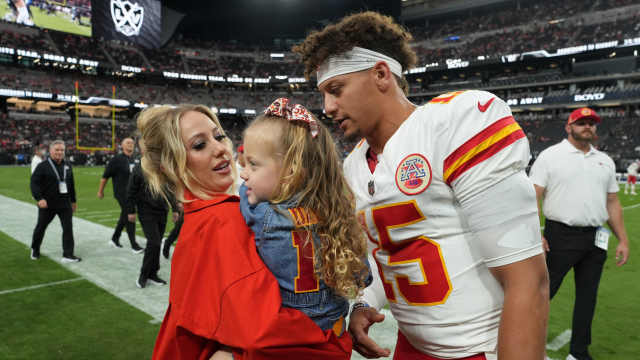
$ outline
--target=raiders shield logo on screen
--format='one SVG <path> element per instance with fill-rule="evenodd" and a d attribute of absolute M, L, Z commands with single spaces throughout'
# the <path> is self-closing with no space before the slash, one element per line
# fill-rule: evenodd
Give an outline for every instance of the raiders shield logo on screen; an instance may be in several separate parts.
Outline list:
<path fill-rule="evenodd" d="M 127 36 L 135 36 L 139 35 L 142 26 L 144 15 L 144 8 L 138 5 L 138 3 L 132 3 L 128 1 L 115 0 L 111 0 L 110 5 L 111 15 L 117 31 Z"/>

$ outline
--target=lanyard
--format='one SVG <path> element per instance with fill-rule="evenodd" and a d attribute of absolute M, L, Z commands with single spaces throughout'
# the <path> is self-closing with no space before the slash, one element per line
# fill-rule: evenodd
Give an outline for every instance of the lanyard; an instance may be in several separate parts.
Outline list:
<path fill-rule="evenodd" d="M 61 179 L 58 172 L 56 167 L 50 157 L 49 156 L 48 161 L 57 177 L 59 183 L 60 182 L 64 182 L 66 179 L 66 171 L 67 169 L 64 165 L 63 168 L 63 178 Z"/>

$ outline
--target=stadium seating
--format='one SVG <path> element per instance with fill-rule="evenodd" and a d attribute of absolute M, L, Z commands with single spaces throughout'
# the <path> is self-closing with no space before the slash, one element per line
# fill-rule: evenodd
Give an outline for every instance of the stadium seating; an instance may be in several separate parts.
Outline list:
<path fill-rule="evenodd" d="M 637 22 L 640 5 L 631 0 L 603 0 L 596 2 L 570 0 L 562 2 L 545 0 L 531 3 L 507 2 L 498 7 L 484 7 L 435 19 L 419 20 L 407 24 L 415 38 L 415 48 L 419 56 L 419 66 L 452 58 L 473 60 L 481 56 L 494 61 L 466 69 L 429 71 L 409 76 L 412 102 L 423 103 L 445 91 L 474 88 L 492 91 L 514 106 L 514 112 L 530 139 L 534 155 L 564 136 L 563 125 L 576 97 L 604 93 L 609 101 L 602 107 L 596 102 L 596 109 L 605 119 L 599 131 L 599 145 L 617 159 L 637 157 L 636 147 L 640 140 L 639 130 L 640 78 L 637 67 L 630 73 L 579 74 L 551 59 L 543 64 L 533 61 L 501 65 L 501 56 L 540 50 L 554 51 L 576 45 L 640 38 L 640 27 Z M 130 43 L 114 42 L 0 22 L 0 46 L 37 51 L 41 54 L 57 54 L 98 61 L 98 69 L 65 65 L 44 59 L 28 62 L 0 54 L 0 88 L 37 91 L 53 94 L 74 95 L 77 80 L 81 97 L 112 98 L 115 85 L 116 98 L 139 104 L 203 103 L 218 110 L 233 109 L 220 114 L 236 143 L 248 118 L 259 112 L 276 97 L 287 96 L 313 110 L 322 117 L 322 99 L 312 83 L 275 81 L 276 76 L 286 79 L 302 77 L 303 67 L 284 44 L 247 44 L 194 39 L 178 35 L 162 48 L 153 50 L 138 47 Z M 16 102 L 7 102 L 8 114 L 3 114 L 0 151 L 14 155 L 32 153 L 30 145 L 49 140 L 34 132 L 34 122 L 44 125 L 38 128 L 54 130 L 72 145 L 75 130 L 69 113 L 45 113 L 46 119 L 23 119 L 38 107 L 32 106 L 27 110 Z M 138 107 L 118 115 L 118 139 L 134 131 L 133 121 Z M 544 99 L 544 104 L 536 109 L 520 106 L 529 99 Z M 203 75 L 205 80 L 174 79 L 179 74 Z M 341 151 L 348 152 L 352 144 L 343 141 L 336 132 Z M 106 136 L 97 130 L 83 135 L 95 138 Z M 265 84 L 244 79 L 262 78 L 272 80 Z M 224 81 L 235 74 L 240 82 Z M 275 51 L 283 54 L 276 59 L 271 56 Z M 138 71 L 127 71 L 124 67 L 136 67 Z M 165 72 L 174 73 L 173 78 L 165 76 Z M 605 53 L 600 59 L 616 55 Z"/>

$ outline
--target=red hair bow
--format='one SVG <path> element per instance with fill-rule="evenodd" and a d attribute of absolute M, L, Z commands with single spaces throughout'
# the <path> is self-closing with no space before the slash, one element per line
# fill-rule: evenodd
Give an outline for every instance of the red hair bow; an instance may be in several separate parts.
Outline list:
<path fill-rule="evenodd" d="M 291 105 L 288 98 L 278 98 L 263 112 L 267 115 L 286 118 L 290 121 L 302 121 L 309 124 L 310 132 L 313 138 L 317 136 L 319 131 L 319 127 L 312 115 L 305 107 L 299 104 Z"/>

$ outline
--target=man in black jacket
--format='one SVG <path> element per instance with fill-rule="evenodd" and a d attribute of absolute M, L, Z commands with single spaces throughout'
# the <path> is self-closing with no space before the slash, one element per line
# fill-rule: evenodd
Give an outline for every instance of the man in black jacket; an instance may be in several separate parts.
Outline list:
<path fill-rule="evenodd" d="M 138 287 L 145 288 L 147 281 L 160 285 L 165 285 L 166 281 L 162 279 L 158 276 L 161 241 L 165 231 L 169 206 L 162 196 L 155 196 L 149 191 L 148 186 L 139 163 L 134 168 L 129 179 L 129 183 L 127 191 L 127 199 L 128 221 L 135 222 L 136 215 L 136 208 L 147 243 L 144 252 L 143 262 L 139 277 L 136 282 Z M 177 207 L 172 199 L 171 207 L 174 209 L 173 219 L 174 223 L 178 219 Z"/>
<path fill-rule="evenodd" d="M 71 165 L 64 160 L 65 152 L 65 143 L 61 140 L 55 140 L 49 145 L 50 156 L 39 164 L 32 175 L 30 185 L 33 198 L 37 201 L 38 211 L 38 220 L 33 233 L 31 249 L 31 259 L 36 260 L 40 257 L 40 249 L 46 228 L 57 214 L 61 222 L 63 231 L 62 237 L 63 249 L 62 262 L 80 262 L 81 258 L 74 256 L 74 242 L 72 228 L 72 213 L 77 209 L 75 186 Z"/>
<path fill-rule="evenodd" d="M 121 232 L 125 227 L 133 253 L 141 253 L 144 249 L 137 244 L 135 236 L 135 222 L 129 222 L 127 218 L 126 199 L 129 176 L 135 165 L 139 160 L 133 158 L 133 153 L 135 148 L 135 144 L 133 138 L 127 137 L 122 140 L 121 145 L 122 152 L 114 156 L 107 165 L 100 181 L 97 197 L 101 200 L 104 196 L 104 188 L 109 178 L 113 177 L 113 194 L 121 209 L 119 220 L 110 241 L 111 245 L 117 248 L 121 248 L 120 239 Z"/>

